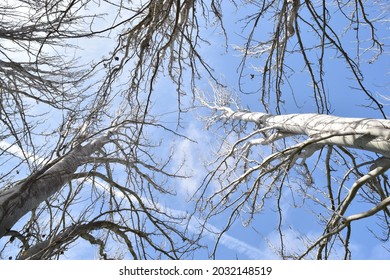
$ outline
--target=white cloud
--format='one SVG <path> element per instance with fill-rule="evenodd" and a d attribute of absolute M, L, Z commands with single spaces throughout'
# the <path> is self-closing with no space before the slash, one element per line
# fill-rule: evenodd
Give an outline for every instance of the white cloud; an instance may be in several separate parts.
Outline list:
<path fill-rule="evenodd" d="M 265 251 L 260 249 L 232 236 L 228 234 L 224 234 L 220 240 L 220 244 L 231 250 L 235 251 L 246 256 L 249 259 L 276 259 L 269 251 Z M 221 230 L 214 226 L 208 223 L 204 223 L 204 221 L 200 219 L 193 219 L 190 223 L 188 227 L 184 223 L 183 226 L 187 228 L 194 234 L 198 234 L 200 231 L 199 226 L 203 226 L 208 229 L 203 231 L 208 238 L 215 241 L 219 233 L 221 233 Z M 187 212 L 170 208 L 164 205 L 154 203 L 154 204 L 148 202 L 147 198 L 142 197 L 144 205 L 151 207 L 157 205 L 161 211 L 170 215 L 183 217 L 188 215 Z M 95 179 L 95 185 L 102 189 L 104 191 L 109 191 L 108 185 L 104 182 L 98 179 Z M 123 197 L 123 193 L 114 190 L 113 194 L 119 197 Z M 138 203 L 135 200 L 134 203 Z"/>
<path fill-rule="evenodd" d="M 180 180 L 179 185 L 179 194 L 192 196 L 194 192 L 200 185 L 205 175 L 205 169 L 203 165 L 208 156 L 210 158 L 210 151 L 208 145 L 209 134 L 201 132 L 192 121 L 184 133 L 188 138 L 197 142 L 195 143 L 187 139 L 182 139 L 174 145 L 173 166 L 173 170 L 181 169 L 183 174 L 190 177 L 184 180 Z"/>
<path fill-rule="evenodd" d="M 26 159 L 31 163 L 41 164 L 44 160 L 45 161 L 44 157 L 37 156 L 36 154 L 31 153 L 24 151 L 17 145 L 8 143 L 7 141 L 1 140 L 0 143 L 0 149 L 6 151 L 10 154 L 17 157 L 22 159 Z"/>
<path fill-rule="evenodd" d="M 230 235 L 225 233 L 220 240 L 220 244 L 229 249 L 241 254 L 245 255 L 249 259 L 268 259 L 273 258 L 269 254 L 269 252 L 258 247 L 253 246 L 241 240 Z M 210 224 L 205 224 L 205 226 L 209 231 L 206 232 L 206 236 L 212 240 L 216 240 L 218 236 L 221 232 L 221 230 L 214 226 Z"/>
<path fill-rule="evenodd" d="M 311 232 L 304 234 L 292 228 L 283 230 L 283 244 L 284 254 L 287 256 L 298 256 L 302 254 L 307 251 L 307 246 L 310 245 L 313 240 L 317 240 L 321 234 L 317 233 Z M 276 231 L 272 231 L 265 238 L 267 241 L 268 245 L 265 245 L 264 250 L 264 255 L 269 259 L 281 259 L 281 257 L 278 252 L 279 252 L 281 248 L 280 233 Z M 304 259 L 313 259 L 316 257 L 314 255 L 309 253 Z"/>

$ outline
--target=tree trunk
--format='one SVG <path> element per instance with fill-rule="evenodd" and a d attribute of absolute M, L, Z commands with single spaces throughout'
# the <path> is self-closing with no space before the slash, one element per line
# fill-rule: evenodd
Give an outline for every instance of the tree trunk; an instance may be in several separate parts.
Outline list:
<path fill-rule="evenodd" d="M 235 112 L 231 109 L 226 107 L 212 108 L 223 112 L 222 117 L 229 119 L 235 119 L 258 124 L 259 127 L 273 129 L 283 136 L 298 135 L 305 135 L 314 140 L 318 140 L 317 144 L 342 146 L 353 148 L 379 153 L 386 157 L 390 158 L 390 120 L 379 119 L 351 118 L 338 117 L 330 115 L 316 114 L 299 114 L 277 115 L 272 115 L 259 112 Z"/>
<path fill-rule="evenodd" d="M 108 134 L 100 137 L 83 146 L 79 145 L 61 158 L 43 167 L 24 180 L 9 188 L 6 188 L 0 191 L 0 238 L 4 236 L 13 226 L 18 220 L 41 203 L 60 190 L 72 177 L 77 168 L 83 164 L 90 155 L 102 147 L 109 141 L 110 132 Z"/>

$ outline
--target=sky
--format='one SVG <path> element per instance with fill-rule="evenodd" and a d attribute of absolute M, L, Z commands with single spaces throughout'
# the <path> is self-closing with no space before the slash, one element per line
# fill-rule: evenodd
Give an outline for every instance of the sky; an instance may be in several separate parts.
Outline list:
<path fill-rule="evenodd" d="M 278 257 L 268 243 L 278 246 L 279 241 L 276 229 L 275 214 L 272 210 L 258 214 L 250 226 L 244 227 L 238 220 L 228 232 L 227 237 L 221 241 L 221 245 L 217 251 L 217 258 L 236 259 L 274 259 Z M 331 50 L 326 52 L 327 58 L 326 83 L 332 114 L 345 117 L 362 117 L 381 118 L 380 114 L 376 111 L 365 108 L 362 104 L 367 104 L 366 98 L 359 94 L 351 75 L 345 71 L 346 67 L 337 58 L 337 52 Z M 202 114 L 197 111 L 187 115 L 183 121 L 184 127 L 183 134 L 197 141 L 195 145 L 189 141 L 184 139 L 178 141 L 175 150 L 179 151 L 174 159 L 181 163 L 185 158 L 185 169 L 194 175 L 191 180 L 183 182 L 178 186 L 182 189 L 179 194 L 191 193 L 203 178 L 203 173 L 199 167 L 204 158 L 212 157 L 216 142 L 219 138 L 210 131 L 204 130 L 204 124 L 199 120 Z M 225 52 L 223 37 L 210 36 L 210 48 L 201 49 L 203 55 L 210 61 L 217 74 L 229 85 L 231 90 L 238 91 L 238 68 L 241 61 L 240 55 L 233 48 L 242 42 L 239 24 L 231 19 L 238 15 L 234 7 L 228 7 L 224 17 L 227 30 L 234 30 L 228 42 L 228 52 Z M 322 231 L 311 211 L 310 207 L 316 207 L 307 203 L 308 207 L 294 207 L 289 201 L 290 194 L 287 190 L 284 195 L 286 200 L 283 206 L 284 220 L 288 228 L 285 232 L 287 250 L 300 251 L 304 246 L 305 238 L 312 239 L 321 235 Z M 354 236 L 351 242 L 353 250 L 353 259 L 390 259 L 390 253 L 369 232 L 370 228 L 376 228 L 375 219 L 367 221 L 359 221 L 355 223 L 353 231 Z M 313 101 L 306 96 L 312 91 L 308 81 L 308 73 L 302 70 L 302 62 L 297 62 L 296 72 L 291 81 L 295 94 L 295 100 L 290 100 L 287 94 L 283 109 L 285 113 L 316 113 L 316 108 Z M 377 63 L 364 65 L 365 75 L 364 82 L 378 98 L 389 94 L 389 86 L 388 79 L 389 67 L 388 58 L 383 56 Z M 242 107 L 258 111 L 258 94 L 238 94 Z M 213 220 L 213 226 L 220 229 L 226 224 L 226 218 L 220 217 Z M 208 81 L 199 81 L 202 90 L 208 92 L 212 91 Z M 245 81 L 249 87 L 257 88 L 262 81 Z M 389 30 L 384 27 L 378 31 L 384 38 L 389 38 Z M 347 48 L 355 48 L 354 38 L 346 35 L 345 42 L 352 41 L 351 47 L 347 44 Z M 324 182 L 325 178 L 318 172 L 317 185 Z M 339 16 L 335 12 L 332 16 L 332 23 L 337 22 Z M 266 22 L 262 21 L 260 29 L 267 29 Z M 389 107 L 385 105 L 384 112 L 389 113 Z M 289 60 L 293 62 L 298 58 L 291 56 Z M 259 63 L 254 58 L 250 63 Z M 294 37 L 289 44 L 295 44 Z M 340 247 L 339 257 L 343 254 Z M 343 27 L 336 31 L 343 32 Z M 243 9 L 243 14 L 248 11 Z M 388 52 L 387 46 L 384 52 Z M 160 90 L 166 94 L 166 90 Z"/>
<path fill-rule="evenodd" d="M 206 173 L 202 163 L 213 158 L 217 142 L 221 136 L 217 137 L 212 130 L 206 130 L 201 117 L 207 115 L 207 110 L 193 110 L 183 116 L 180 133 L 196 142 L 183 138 L 172 139 L 175 150 L 172 169 L 184 164 L 185 175 L 191 175 L 190 179 L 178 181 L 176 185 L 177 196 L 166 202 L 165 208 L 172 212 L 185 213 L 189 204 L 189 199 L 201 183 Z M 277 259 L 278 257 L 269 245 L 278 246 L 279 238 L 276 228 L 277 224 L 276 206 L 274 201 L 269 201 L 269 208 L 258 214 L 250 225 L 245 227 L 238 220 L 221 239 L 216 255 L 216 259 Z M 234 7 L 230 6 L 225 9 L 224 22 L 227 30 L 232 30 L 228 44 L 228 53 L 224 47 L 223 37 L 214 35 L 215 30 L 211 28 L 206 34 L 211 45 L 200 48 L 200 52 L 213 67 L 217 76 L 226 81 L 231 89 L 238 92 L 238 69 L 241 59 L 240 55 L 234 50 L 234 46 L 242 43 L 240 24 L 229 18 L 235 18 L 238 14 Z M 332 105 L 332 114 L 351 117 L 367 117 L 380 118 L 378 112 L 359 106 L 367 101 L 352 94 L 354 84 L 349 74 L 345 74 L 345 67 L 340 65 L 336 57 L 336 53 L 330 51 L 326 76 L 329 95 Z M 321 229 L 311 212 L 310 207 L 294 207 L 291 201 L 290 189 L 283 193 L 284 198 L 283 211 L 286 230 L 284 234 L 287 251 L 301 251 L 306 238 L 313 239 L 321 234 Z M 390 253 L 374 238 L 370 234 L 368 226 L 375 226 L 375 220 L 354 223 L 354 236 L 350 244 L 354 250 L 353 259 L 390 259 Z M 175 87 L 162 77 L 156 85 L 156 93 L 153 97 L 154 105 L 152 111 L 161 115 L 161 120 L 169 127 L 176 128 L 177 110 Z M 307 96 L 311 91 L 307 78 L 307 72 L 301 70 L 297 61 L 296 75 L 291 79 L 295 94 L 295 101 L 287 96 L 282 110 L 286 113 L 310 113 L 317 112 L 314 103 Z M 375 95 L 386 97 L 390 96 L 388 78 L 389 68 L 389 58 L 384 56 L 376 63 L 368 66 L 364 82 L 372 88 Z M 84 49 L 79 52 L 86 61 L 106 55 L 111 40 L 101 39 L 93 43 L 89 40 L 82 41 L 78 39 L 74 42 Z M 64 259 L 80 259 L 97 257 L 96 250 L 91 250 L 86 242 L 78 241 L 77 250 L 71 250 L 64 255 Z M 259 111 L 258 94 L 239 94 L 241 107 Z M 222 215 L 207 222 L 208 227 L 216 232 L 220 231 L 227 223 L 227 215 Z M 203 241 L 212 248 L 217 236 L 207 232 Z M 198 80 L 198 86 L 206 92 L 210 92 L 211 88 L 207 79 Z M 261 80 L 245 80 L 245 88 L 259 88 Z M 194 255 L 195 260 L 208 258 L 207 252 L 200 251 Z M 390 38 L 390 32 L 385 28 L 378 30 L 384 38 Z M 269 22 L 262 21 L 264 31 L 273 27 Z M 259 61 L 254 59 L 249 62 L 256 66 Z M 319 184 L 325 179 L 320 176 L 316 179 Z M 294 62 L 295 57 L 288 57 L 289 61 Z M 1 141 L 0 146 L 4 147 L 8 144 Z M 249 12 L 244 8 L 240 13 Z M 388 105 L 384 110 L 389 113 Z M 162 150 L 162 155 L 168 151 Z M 345 38 L 352 41 L 354 38 Z M 294 44 L 293 40 L 288 44 Z M 14 150 L 15 155 L 19 152 Z M 196 227 L 190 228 L 195 231 Z"/>
<path fill-rule="evenodd" d="M 217 253 L 217 258 L 244 258 L 274 259 L 278 257 L 266 243 L 279 244 L 278 236 L 276 230 L 275 215 L 270 211 L 258 215 L 250 226 L 245 228 L 238 222 L 228 231 L 229 237 L 225 240 L 240 240 L 246 244 L 242 247 L 239 242 L 223 242 Z M 326 52 L 327 58 L 326 83 L 332 114 L 345 117 L 382 118 L 378 111 L 368 109 L 362 106 L 367 104 L 367 99 L 359 93 L 350 73 L 346 73 L 346 66 L 339 62 L 337 52 L 331 50 Z M 234 21 L 230 20 L 236 13 L 234 9 L 225 9 L 231 13 L 225 16 L 226 29 L 236 30 L 236 36 L 230 37 L 228 54 L 224 52 L 223 41 L 217 37 L 212 37 L 210 44 L 214 47 L 205 51 L 205 55 L 213 62 L 216 72 L 224 78 L 232 89 L 238 91 L 238 79 L 237 70 L 241 58 L 234 50 L 234 46 L 242 42 L 239 29 Z M 314 219 L 309 207 L 295 207 L 288 202 L 288 190 L 285 195 L 287 201 L 283 206 L 284 220 L 289 229 L 285 232 L 286 246 L 293 251 L 302 250 L 304 241 L 303 234 L 309 239 L 313 239 L 321 234 L 322 229 Z M 354 225 L 351 246 L 354 250 L 352 259 L 390 259 L 390 253 L 370 234 L 370 228 L 376 228 L 375 219 L 365 221 L 357 221 Z M 178 146 L 187 161 L 188 170 L 195 170 L 200 158 L 206 158 L 212 153 L 209 149 L 210 143 L 215 136 L 204 130 L 203 126 L 196 119 L 198 113 L 194 113 L 194 117 L 190 119 L 185 135 L 189 135 L 198 141 L 198 145 L 192 145 L 184 139 Z M 307 80 L 307 72 L 298 70 L 303 67 L 299 63 L 291 82 L 296 96 L 294 101 L 286 97 L 286 102 L 283 108 L 285 113 L 316 113 L 316 108 L 313 101 L 307 97 L 311 90 Z M 365 76 L 364 82 L 377 98 L 389 96 L 389 58 L 383 55 L 375 64 L 364 64 Z M 242 108 L 258 109 L 258 94 L 239 94 Z M 356 37 L 346 36 L 345 41 L 347 48 L 355 48 Z M 382 38 L 389 38 L 389 31 L 386 25 L 382 25 L 378 32 Z M 197 177 L 203 177 L 198 172 L 194 171 L 195 177 L 186 187 L 192 190 Z M 340 16 L 333 11 L 331 23 L 338 22 Z M 326 179 L 319 173 L 315 183 L 320 184 Z M 214 221 L 216 226 L 222 227 L 225 221 L 221 220 Z M 390 114 L 389 104 L 385 102 L 384 112 Z M 254 84 L 255 89 L 261 81 L 250 81 Z M 206 83 L 204 89 L 210 91 L 210 87 Z M 344 27 L 340 27 L 336 32 L 342 32 Z M 385 48 L 385 53 L 389 52 L 388 44 Z M 297 57 L 289 57 L 292 62 Z M 268 29 L 262 25 L 259 29 Z M 294 37 L 290 43 L 294 45 Z M 230 247 L 226 244 L 236 244 Z M 217 49 L 218 44 L 223 47 Z M 254 59 L 251 63 L 256 63 L 256 59 Z M 353 43 L 348 45 L 349 40 Z M 246 248 L 241 250 L 236 248 Z"/>

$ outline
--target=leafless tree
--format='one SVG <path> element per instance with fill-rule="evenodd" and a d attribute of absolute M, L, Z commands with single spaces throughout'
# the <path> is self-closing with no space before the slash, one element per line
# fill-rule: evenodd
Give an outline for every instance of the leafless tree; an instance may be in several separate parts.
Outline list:
<path fill-rule="evenodd" d="M 383 96 L 372 93 L 364 78 L 367 73 L 363 70 L 388 54 L 388 37 L 381 35 L 382 28 L 388 25 L 388 4 L 378 1 L 245 1 L 245 5 L 254 5 L 253 13 L 244 18 L 245 27 L 242 33 L 244 44 L 234 47 L 242 53 L 242 59 L 239 69 L 239 93 L 259 94 L 260 106 L 245 108 L 240 95 L 218 85 L 212 85 L 212 95 L 207 94 L 204 90 L 198 90 L 198 102 L 210 111 L 205 120 L 208 129 L 214 128 L 215 139 L 219 139 L 217 159 L 209 164 L 209 171 L 198 191 L 197 207 L 203 211 L 205 221 L 210 221 L 225 213 L 229 214 L 212 253 L 215 258 L 221 238 L 239 220 L 261 234 L 261 225 L 254 222 L 257 214 L 266 212 L 270 208 L 277 213 L 276 222 L 279 244 L 270 244 L 282 259 L 315 258 L 319 259 L 338 258 L 350 259 L 352 255 L 350 243 L 355 221 L 375 217 L 379 225 L 373 232 L 374 236 L 385 243 L 389 241 L 390 233 L 389 213 L 390 192 L 387 172 L 390 166 L 389 156 L 389 126 Z M 329 57 L 335 57 L 337 61 L 344 64 L 352 77 L 352 85 L 348 93 L 352 96 L 365 95 L 365 102 L 362 106 L 379 112 L 378 119 L 360 118 L 347 118 L 331 115 L 331 99 L 346 93 L 335 87 L 328 91 L 328 85 L 333 83 L 327 77 Z M 285 217 L 284 205 L 306 209 L 314 214 L 312 220 L 320 225 L 323 233 L 314 237 L 302 232 L 299 237 L 303 242 L 301 250 L 290 252 L 285 235 L 290 226 Z M 288 114 L 288 110 L 293 106 L 299 85 L 308 81 L 311 85 L 313 94 L 303 98 L 304 93 L 299 92 L 299 98 L 314 103 L 317 112 L 298 114 Z M 253 81 L 260 81 L 259 88 L 254 88 Z"/>
<path fill-rule="evenodd" d="M 0 190 L 0 235 L 2 242 L 1 258 L 40 259 L 58 258 L 82 239 L 98 247 L 100 258 L 128 257 L 136 259 L 161 258 L 183 259 L 197 244 L 186 231 L 186 215 L 166 209 L 159 201 L 175 193 L 170 180 L 183 177 L 178 169 L 173 172 L 170 166 L 172 150 L 160 157 L 153 151 L 162 145 L 162 139 L 151 139 L 150 135 L 158 131 L 181 137 L 177 133 L 162 125 L 149 113 L 153 88 L 160 73 L 169 77 L 177 86 L 177 99 L 179 112 L 181 108 L 183 69 L 187 66 L 195 80 L 198 65 L 210 72 L 209 67 L 196 51 L 197 40 L 201 40 L 195 15 L 195 1 L 123 1 L 117 4 L 110 1 L 16 1 L 3 1 L 0 7 L 0 59 L 1 181 L 3 185 Z M 94 50 L 91 39 L 111 41 L 111 48 Z M 97 53 L 92 59 L 83 57 Z M 110 244 L 119 244 L 113 250 Z"/>
<path fill-rule="evenodd" d="M 207 118 L 208 127 L 222 122 L 225 128 L 218 154 L 218 159 L 211 163 L 212 169 L 206 177 L 198 191 L 201 195 L 197 206 L 205 212 L 205 222 L 225 212 L 230 213 L 220 237 L 240 218 L 245 224 L 250 225 L 256 214 L 263 212 L 270 199 L 275 198 L 279 218 L 277 224 L 281 245 L 278 252 L 282 258 L 311 258 L 326 259 L 338 253 L 339 243 L 344 249 L 344 258 L 351 258 L 350 239 L 354 221 L 374 216 L 378 218 L 383 229 L 383 236 L 377 235 L 384 242 L 389 240 L 390 186 L 386 172 L 390 167 L 389 141 L 390 137 L 390 122 L 384 119 L 346 118 L 320 114 L 297 114 L 275 115 L 259 112 L 252 112 L 235 107 L 237 104 L 225 89 L 214 87 L 215 97 L 212 101 L 207 99 L 204 94 L 199 94 L 199 101 L 214 114 Z M 283 205 L 290 204 L 310 209 L 310 203 L 305 200 L 312 201 L 316 206 L 311 211 L 316 215 L 313 220 L 323 225 L 323 233 L 315 240 L 305 240 L 306 249 L 301 252 L 288 252 L 284 239 L 284 232 L 288 227 L 283 218 L 284 214 Z M 354 205 L 361 203 L 363 211 L 357 213 Z M 286 199 L 284 193 L 288 189 L 292 196 Z M 326 182 L 317 183 L 320 178 Z M 364 154 L 356 151 L 363 150 Z M 219 242 L 216 243 L 215 253 Z M 210 193 L 210 189 L 217 189 Z M 214 186 L 216 181 L 219 187 Z"/>
<path fill-rule="evenodd" d="M 324 234 L 312 243 L 299 257 L 304 257 L 317 248 L 317 258 L 327 258 L 332 252 L 333 241 L 338 240 L 344 245 L 346 258 L 350 256 L 348 244 L 352 221 L 381 213 L 384 226 L 388 229 L 388 181 L 385 172 L 388 167 L 388 123 L 382 119 L 370 120 L 340 118 L 324 115 L 330 113 L 330 104 L 326 83 L 327 57 L 332 54 L 345 64 L 354 79 L 354 93 L 362 93 L 369 101 L 364 105 L 377 110 L 386 119 L 385 107 L 364 82 L 364 66 L 375 62 L 386 53 L 386 46 L 378 35 L 377 25 L 390 22 L 386 18 L 387 5 L 377 1 L 232 1 L 211 0 L 101 1 L 8 0 L 0 4 L 0 162 L 1 166 L 0 211 L 0 258 L 53 259 L 67 253 L 82 240 L 97 246 L 100 258 L 185 258 L 198 248 L 200 235 L 191 235 L 188 224 L 190 216 L 165 208 L 163 201 L 175 193 L 173 180 L 186 178 L 179 170 L 171 171 L 172 151 L 164 148 L 164 136 L 156 140 L 156 131 L 175 137 L 186 137 L 164 125 L 153 112 L 153 99 L 159 77 L 167 77 L 175 85 L 179 127 L 187 103 L 182 100 L 188 96 L 195 98 L 196 80 L 203 75 L 214 82 L 216 88 L 215 103 L 200 95 L 201 103 L 216 113 L 211 122 L 223 119 L 227 129 L 221 137 L 237 136 L 237 142 L 230 147 L 224 142 L 221 160 L 200 187 L 196 213 L 206 209 L 204 221 L 222 212 L 233 209 L 223 232 L 227 231 L 238 215 L 249 206 L 249 222 L 270 196 L 275 195 L 278 207 L 282 190 L 293 181 L 305 180 L 299 193 L 324 206 L 327 212 L 316 215 L 324 224 Z M 214 28 L 221 32 L 224 47 L 228 49 L 230 32 L 224 16 L 224 4 L 246 14 L 238 23 L 245 23 L 241 33 L 244 44 L 235 48 L 243 55 L 239 70 L 239 85 L 242 93 L 248 92 L 248 79 L 259 81 L 261 113 L 234 111 L 229 106 L 234 102 L 215 75 L 211 63 L 203 57 L 201 47 L 208 45 L 204 31 Z M 312 84 L 317 114 L 281 115 L 286 96 L 294 96 L 294 77 L 300 67 L 305 70 Z M 325 189 L 315 185 L 313 178 L 318 169 L 308 167 L 313 156 L 324 162 L 327 185 Z M 356 200 L 358 194 L 374 207 L 360 214 L 345 216 Z M 354 35 L 357 50 L 352 52 L 334 26 L 344 24 L 346 37 Z M 254 149 L 259 144 L 268 144 L 270 156 L 257 158 Z M 211 178 L 221 185 L 221 189 L 207 198 Z M 289 257 L 283 249 L 282 214 L 280 210 L 279 229 L 282 242 L 281 256 Z M 341 176 L 335 192 L 334 165 L 341 163 L 337 175 Z M 378 5 L 377 15 L 367 15 L 370 5 Z M 368 157 L 350 150 L 356 147 L 369 152 Z M 309 31 L 314 39 L 306 39 Z M 254 131 L 247 131 L 251 123 Z M 352 175 L 357 178 L 351 185 Z"/>

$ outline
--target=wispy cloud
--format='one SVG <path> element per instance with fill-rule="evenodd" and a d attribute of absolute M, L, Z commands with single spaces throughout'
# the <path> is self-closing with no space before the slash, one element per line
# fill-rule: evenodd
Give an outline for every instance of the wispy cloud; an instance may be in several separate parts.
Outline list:
<path fill-rule="evenodd" d="M 226 248 L 236 252 L 245 256 L 249 259 L 270 259 L 271 257 L 268 251 L 264 250 L 259 247 L 251 245 L 244 241 L 229 234 L 225 233 L 220 239 L 219 243 Z M 214 241 L 216 240 L 221 231 L 220 229 L 214 226 L 209 223 L 206 223 L 205 226 L 208 230 L 205 234 L 208 238 Z"/>
<path fill-rule="evenodd" d="M 267 259 L 272 256 L 269 251 L 264 251 L 243 241 L 232 236 L 228 234 L 224 234 L 220 240 L 220 244 L 227 248 L 236 252 L 245 255 L 249 259 Z M 209 223 L 205 223 L 202 219 L 192 219 L 189 226 L 183 224 L 183 226 L 190 230 L 191 234 L 199 234 L 201 229 L 199 227 L 200 225 L 208 229 L 203 231 L 205 236 L 211 240 L 215 241 L 217 237 L 222 231 L 216 227 Z M 161 211 L 170 215 L 184 217 L 188 216 L 187 212 L 168 207 L 165 205 L 159 204 L 148 202 L 148 199 L 141 197 L 145 205 L 149 207 L 153 207 L 157 206 Z M 106 183 L 98 179 L 95 179 L 94 182 L 97 187 L 106 192 L 108 192 L 110 188 Z M 115 196 L 123 198 L 124 196 L 122 192 L 118 191 L 112 191 L 111 189 L 110 193 L 114 194 Z M 137 204 L 137 201 L 132 202 Z M 92 183 L 92 180 L 89 181 Z"/>
<path fill-rule="evenodd" d="M 190 139 L 193 140 L 183 139 L 179 140 L 174 146 L 173 165 L 173 170 L 181 169 L 183 174 L 190 177 L 186 179 L 179 181 L 179 194 L 192 196 L 192 195 L 199 186 L 205 174 L 205 169 L 203 165 L 206 158 L 210 157 L 210 152 L 208 148 L 209 136 L 201 131 L 194 123 L 190 123 L 184 134 Z"/>
<path fill-rule="evenodd" d="M 26 159 L 31 163 L 40 164 L 45 161 L 44 157 L 37 156 L 35 153 L 31 153 L 27 151 L 23 151 L 19 146 L 15 144 L 11 144 L 7 141 L 1 140 L 0 143 L 0 149 L 4 151 L 5 151 L 13 156 L 17 157 L 21 159 Z"/>

